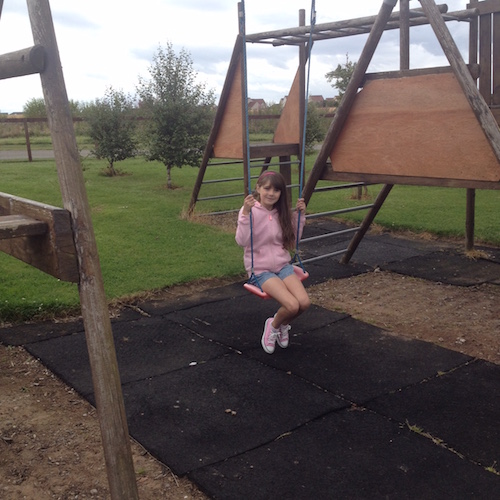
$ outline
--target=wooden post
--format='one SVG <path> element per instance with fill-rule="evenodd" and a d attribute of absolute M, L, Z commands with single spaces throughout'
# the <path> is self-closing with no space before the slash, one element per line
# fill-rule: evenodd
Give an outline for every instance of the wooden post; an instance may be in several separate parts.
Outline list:
<path fill-rule="evenodd" d="M 351 240 L 347 249 L 339 262 L 343 264 L 348 264 L 351 258 L 370 226 L 383 204 L 393 187 L 393 185 L 385 185 L 380 192 L 372 208 L 363 221 L 359 229 Z"/>
<path fill-rule="evenodd" d="M 306 86 L 306 74 L 307 52 L 306 43 L 299 44 L 299 122 L 299 159 L 302 159 L 303 148 L 305 148 L 305 144 L 302 140 L 304 136 L 304 121 L 306 104 L 305 100 Z M 305 10 L 301 9 L 299 12 L 299 26 L 305 26 Z M 304 166 L 299 163 L 299 176 L 301 171 Z"/>
<path fill-rule="evenodd" d="M 393 10 L 398 0 L 384 0 L 378 15 L 375 20 L 367 41 L 354 70 L 342 100 L 336 112 L 314 165 L 304 189 L 303 196 L 307 204 L 321 175 L 335 143 L 339 136 L 367 69 Z"/>
<path fill-rule="evenodd" d="M 64 206 L 71 214 L 80 275 L 79 291 L 100 426 L 111 496 L 113 500 L 136 500 L 138 496 L 120 380 L 110 320 L 90 212 L 65 84 L 48 0 L 27 0 L 28 9 L 35 43 L 42 45 L 46 51 L 46 65 L 41 77 L 58 174 Z"/>
<path fill-rule="evenodd" d="M 410 23 L 409 0 L 400 0 L 400 69 L 410 69 Z"/>
<path fill-rule="evenodd" d="M 25 136 L 27 151 L 29 163 L 33 161 L 31 147 L 29 133 L 28 124 L 26 119 L 24 119 L 23 122 Z"/>
<path fill-rule="evenodd" d="M 239 35 L 242 47 L 241 54 L 241 95 L 242 99 L 241 106 L 241 115 L 243 120 L 242 127 L 242 149 L 243 165 L 244 189 L 245 195 L 249 194 L 251 190 L 249 187 L 251 183 L 250 178 L 250 158 L 249 149 L 250 147 L 248 133 L 249 124 L 248 117 L 248 79 L 246 63 L 247 65 L 246 50 L 247 52 L 246 42 L 246 35 L 245 14 L 244 7 L 242 2 L 238 2 Z"/>
<path fill-rule="evenodd" d="M 475 243 L 475 189 L 466 189 L 466 210 L 465 233 L 466 240 L 465 245 L 466 251 L 472 251 Z M 478 35 L 479 23 L 477 18 L 470 20 L 469 37 L 469 66 L 476 65 L 478 61 Z M 470 6 L 472 7 L 478 3 L 478 0 L 471 0 Z"/>

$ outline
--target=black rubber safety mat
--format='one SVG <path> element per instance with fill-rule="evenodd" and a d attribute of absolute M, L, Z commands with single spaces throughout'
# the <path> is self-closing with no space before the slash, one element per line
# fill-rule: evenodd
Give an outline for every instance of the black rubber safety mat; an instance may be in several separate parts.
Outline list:
<path fill-rule="evenodd" d="M 83 321 L 80 319 L 73 321 L 64 321 L 58 322 L 46 321 L 34 323 L 25 323 L 6 328 L 0 328 L 0 342 L 9 345 L 19 346 L 37 342 L 84 331 Z M 140 314 L 130 309 L 124 308 L 117 317 L 112 320 L 112 323 L 116 323 L 135 320 L 141 318 Z"/>
<path fill-rule="evenodd" d="M 403 339 L 389 334 L 378 328 L 351 318 L 346 318 L 333 324 L 296 336 L 292 332 L 291 343 L 287 349 L 277 351 L 270 357 L 260 348 L 248 354 L 281 370 L 295 374 L 331 392 L 358 404 L 362 404 L 372 398 L 419 382 L 434 376 L 438 373 L 450 370 L 472 359 L 460 353 L 442 348 L 433 344 L 420 341 Z"/>
<path fill-rule="evenodd" d="M 157 318 L 114 324 L 113 333 L 122 384 L 156 376 L 188 366 L 193 363 L 201 363 L 229 352 L 226 348 L 204 339 L 179 324 Z M 27 350 L 36 357 L 41 359 L 44 364 L 65 382 L 73 387 L 80 393 L 95 403 L 94 398 L 90 397 L 93 392 L 93 387 L 86 342 L 84 334 L 81 333 L 26 345 Z"/>
<path fill-rule="evenodd" d="M 366 406 L 401 423 L 407 422 L 417 427 L 445 444 L 465 458 L 486 467 L 498 468 L 500 461 L 500 366 L 481 360 L 475 361 L 421 383 L 375 399 Z"/>
<path fill-rule="evenodd" d="M 479 285 L 485 283 L 492 283 L 500 281 L 500 264 L 489 260 L 480 259 L 474 260 L 456 252 L 445 251 L 447 252 L 435 252 L 384 265 L 384 269 L 401 274 L 436 282 L 461 286 L 468 286 Z"/>
<path fill-rule="evenodd" d="M 369 500 L 497 498 L 500 485 L 499 477 L 412 432 L 405 426 L 370 411 L 354 408 L 335 412 L 242 455 L 194 471 L 188 475 L 211 497 L 218 500 L 232 500 L 242 498 L 257 500 L 280 499 L 306 500 L 315 499 L 364 499 Z"/>
<path fill-rule="evenodd" d="M 169 298 L 167 293 L 167 299 L 153 300 L 139 303 L 138 307 L 145 312 L 153 316 L 162 316 L 172 312 L 186 309 L 200 304 L 215 303 L 224 300 L 230 300 L 234 298 L 248 295 L 248 292 L 243 287 L 243 280 L 242 282 L 234 283 L 224 286 L 201 291 L 180 297 Z"/>
<path fill-rule="evenodd" d="M 273 300 L 264 300 L 248 292 L 245 297 L 239 297 L 229 301 L 204 304 L 164 316 L 172 321 L 180 323 L 199 334 L 240 351 L 256 348 L 262 350 L 260 342 L 266 319 L 274 315 L 278 308 L 278 304 Z M 347 314 L 330 311 L 320 307 L 312 305 L 308 311 L 293 322 L 292 333 L 298 333 L 324 327 L 349 316 Z"/>
<path fill-rule="evenodd" d="M 202 291 L 187 296 L 170 299 L 149 301 L 137 304 L 139 308 L 148 314 L 156 316 L 160 316 L 168 314 L 172 312 L 184 310 L 202 304 L 214 304 L 219 301 L 236 299 L 240 297 L 255 300 L 262 301 L 262 299 L 255 297 L 243 287 L 245 280 L 225 286 Z M 368 272 L 372 270 L 369 266 L 361 265 L 354 263 L 350 265 L 342 265 L 337 260 L 329 258 L 322 260 L 320 264 L 315 262 L 303 264 L 304 269 L 309 273 L 309 278 L 303 283 L 306 288 L 313 285 L 324 282 L 330 279 L 339 279 L 354 276 Z"/>
<path fill-rule="evenodd" d="M 139 382 L 127 384 L 123 388 L 128 421 L 131 435 L 145 446 L 147 450 L 178 474 L 184 474 L 195 469 L 236 456 L 272 441 L 306 423 L 345 405 L 342 400 L 299 378 L 274 369 L 240 354 L 233 353 L 212 360 Z M 248 491 L 243 497 L 252 498 L 252 493 Z"/>

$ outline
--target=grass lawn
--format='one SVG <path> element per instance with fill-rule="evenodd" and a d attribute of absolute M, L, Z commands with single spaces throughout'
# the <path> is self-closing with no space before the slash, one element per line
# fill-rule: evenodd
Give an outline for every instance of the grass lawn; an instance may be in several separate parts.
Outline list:
<path fill-rule="evenodd" d="M 198 170 L 190 167 L 172 170 L 174 190 L 166 190 L 166 173 L 164 165 L 139 158 L 117 164 L 124 174 L 113 178 L 102 176 L 106 162 L 86 158 L 83 163 L 85 182 L 90 203 L 107 297 L 112 300 L 205 277 L 243 276 L 242 251 L 234 242 L 234 232 L 202 223 L 202 218 L 191 221 L 184 218 Z M 431 232 L 442 236 L 463 237 L 465 224 L 465 189 L 395 186 L 375 222 L 388 228 Z M 0 252 L 0 322 L 32 318 L 38 314 L 57 313 L 67 310 L 77 311 L 79 307 L 77 286 L 59 281 Z M 62 206 L 54 161 L 0 162 L 1 191 L 57 206 Z M 500 223 L 497 215 L 500 199 L 499 191 L 477 191 L 476 239 L 500 246 Z M 321 212 L 358 204 L 366 204 L 373 200 L 351 200 L 352 190 L 314 194 L 308 208 L 309 212 Z M 239 196 L 199 203 L 196 209 L 202 212 L 240 207 L 243 198 Z M 220 195 L 243 191 L 243 181 L 231 183 L 215 183 L 204 187 L 199 196 Z M 241 168 L 223 166 L 210 169 L 209 178 L 241 177 Z M 366 212 L 354 212 L 344 217 L 360 221 Z M 371 186 L 368 193 L 373 197 L 378 192 L 379 186 Z M 308 161 L 309 169 L 315 157 L 310 157 Z"/>

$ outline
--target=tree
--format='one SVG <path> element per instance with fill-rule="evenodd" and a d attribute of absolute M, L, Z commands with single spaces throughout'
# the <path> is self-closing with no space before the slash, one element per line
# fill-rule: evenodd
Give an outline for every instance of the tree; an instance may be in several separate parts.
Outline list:
<path fill-rule="evenodd" d="M 316 105 L 309 103 L 307 107 L 307 122 L 306 126 L 305 147 L 305 152 L 308 154 L 312 153 L 315 144 L 320 141 L 324 140 L 324 134 L 322 128 L 321 122 L 321 118 L 320 114 Z"/>
<path fill-rule="evenodd" d="M 95 147 L 91 152 L 99 159 L 106 159 L 108 163 L 108 174 L 113 177 L 118 173 L 114 167 L 115 162 L 124 160 L 135 155 L 136 147 L 136 142 L 134 138 L 135 122 L 132 118 L 133 104 L 133 99 L 122 91 L 115 90 L 110 86 L 106 91 L 104 97 L 96 100 L 85 107 L 84 114 L 88 125 L 90 138 L 94 141 Z"/>
<path fill-rule="evenodd" d="M 25 117 L 30 118 L 47 118 L 47 114 L 46 110 L 45 101 L 43 98 L 31 98 L 23 107 L 23 113 Z M 77 101 L 70 100 L 69 103 L 72 115 L 74 117 L 78 116 L 81 112 L 81 104 Z"/>
<path fill-rule="evenodd" d="M 196 82 L 197 75 L 193 68 L 193 64 L 189 53 L 183 49 L 177 55 L 169 42 L 165 48 L 159 47 L 153 58 L 149 70 L 150 80 L 139 79 L 138 94 L 140 101 L 140 106 L 148 119 L 145 123 L 145 133 L 144 142 L 148 159 L 162 162 L 167 168 L 167 188 L 172 190 L 171 168 L 186 165 L 199 167 L 212 121 L 216 94 L 211 90 L 207 91 L 204 84 Z"/>
<path fill-rule="evenodd" d="M 332 86 L 338 90 L 338 95 L 336 98 L 336 104 L 338 105 L 342 98 L 346 90 L 351 78 L 357 63 L 350 61 L 347 53 L 346 56 L 346 64 L 338 64 L 337 68 L 330 72 L 326 73 L 325 77 Z"/>
<path fill-rule="evenodd" d="M 47 116 L 44 98 L 33 98 L 26 102 L 23 108 L 23 115 L 27 118 L 46 118 Z"/>

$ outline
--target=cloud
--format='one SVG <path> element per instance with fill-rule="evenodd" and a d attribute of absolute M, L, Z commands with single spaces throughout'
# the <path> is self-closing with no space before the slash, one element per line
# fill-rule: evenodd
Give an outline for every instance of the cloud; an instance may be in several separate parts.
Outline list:
<path fill-rule="evenodd" d="M 140 76 L 147 78 L 153 54 L 159 46 L 171 42 L 177 52 L 183 47 L 191 54 L 194 68 L 199 74 L 199 78 L 220 94 L 238 32 L 237 0 L 143 0 L 131 9 L 130 3 L 96 0 L 77 1 L 50 0 L 68 95 L 72 100 L 87 101 L 103 96 L 108 86 L 128 92 L 134 92 Z M 296 48 L 254 44 L 248 44 L 249 88 L 253 97 L 276 102 L 288 92 L 298 65 L 298 52 Z M 367 38 L 366 34 L 315 43 L 313 50 L 311 66 L 311 92 L 315 94 L 332 94 L 333 90 L 324 77 L 325 73 L 344 63 L 346 55 L 353 61 L 358 60 Z M 305 8 L 306 25 L 310 19 L 310 3 L 302 0 L 273 1 L 265 0 L 245 1 L 247 34 L 298 26 L 300 9 Z M 0 21 L 0 53 L 7 53 L 33 44 L 25 0 L 6 0 Z M 354 2 L 332 2 L 328 0 L 316 0 L 317 22 L 321 23 L 377 15 L 383 0 L 358 0 Z M 41 96 L 39 76 L 0 81 L 0 111 L 19 111 L 30 98 Z M 447 64 L 441 48 L 430 28 L 411 29 L 412 67 Z M 385 32 L 368 70 L 379 71 L 399 68 L 399 36 L 397 31 Z M 463 53 L 467 58 L 468 36 L 467 23 L 448 23 L 449 28 Z M 465 0 L 448 0 L 449 10 L 461 10 L 465 8 Z"/>

